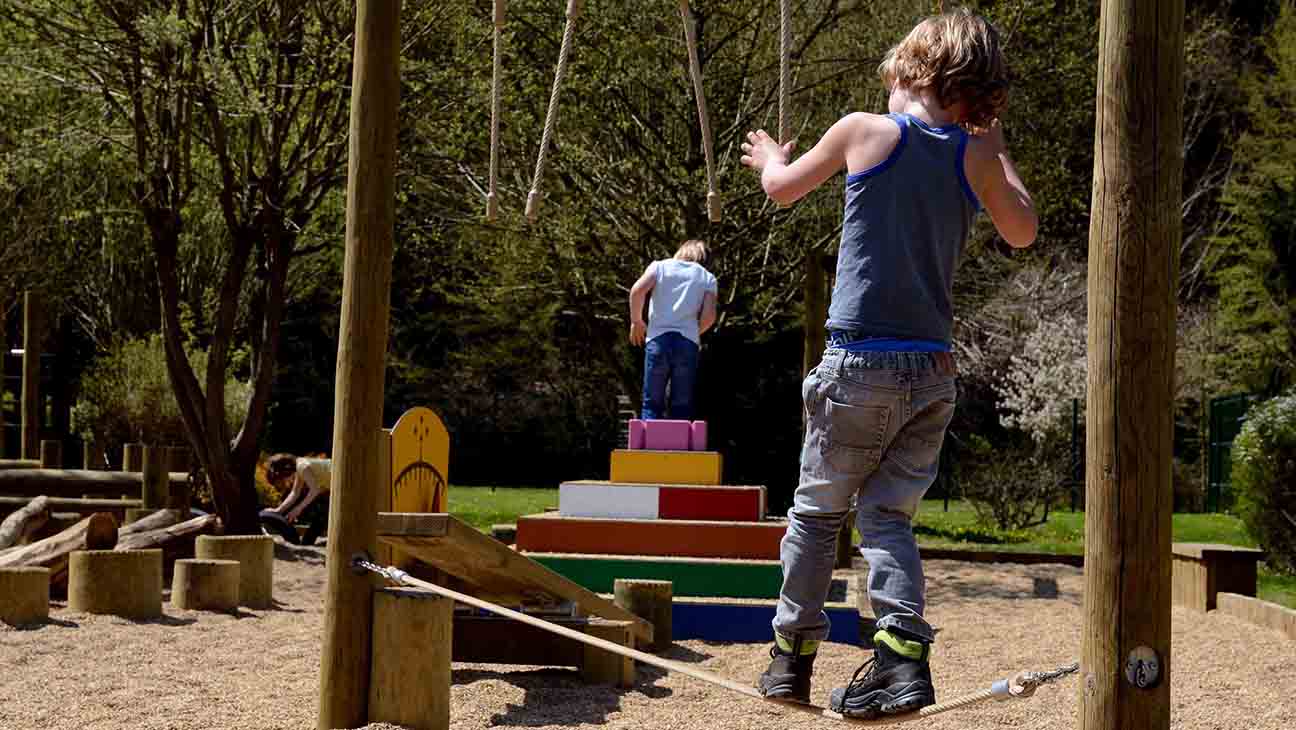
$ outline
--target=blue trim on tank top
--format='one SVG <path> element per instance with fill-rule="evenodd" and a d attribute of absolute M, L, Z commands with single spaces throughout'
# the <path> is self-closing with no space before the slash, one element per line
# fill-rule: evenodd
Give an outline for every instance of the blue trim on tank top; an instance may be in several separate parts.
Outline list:
<path fill-rule="evenodd" d="M 898 160 L 907 142 L 908 132 L 907 119 L 902 115 L 888 114 L 887 116 L 898 126 L 900 133 L 900 138 L 891 152 L 885 160 L 865 170 L 848 174 L 846 180 L 848 185 L 886 171 Z"/>
<path fill-rule="evenodd" d="M 950 347 L 948 343 L 932 340 L 913 338 L 873 337 L 832 346 L 834 348 L 856 353 L 865 352 L 950 352 Z"/>
<path fill-rule="evenodd" d="M 973 206 L 974 211 L 981 211 L 981 205 L 977 196 L 971 187 L 966 175 L 965 166 L 965 153 L 969 139 L 969 135 L 964 131 L 962 137 L 959 143 L 958 150 L 956 157 L 956 171 L 957 177 L 964 192 L 970 202 Z"/>
<path fill-rule="evenodd" d="M 939 127 L 932 127 L 921 119 L 913 115 L 905 114 L 904 116 L 926 131 L 941 134 L 948 134 L 957 129 L 961 131 L 961 127 L 956 123 Z"/>

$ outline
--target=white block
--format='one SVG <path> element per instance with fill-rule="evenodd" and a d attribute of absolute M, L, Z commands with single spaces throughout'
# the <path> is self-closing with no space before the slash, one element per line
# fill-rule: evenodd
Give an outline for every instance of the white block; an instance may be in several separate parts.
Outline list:
<path fill-rule="evenodd" d="M 631 519 L 659 519 L 659 488 L 655 486 L 614 486 L 598 484 L 569 484 L 560 485 L 559 513 L 564 517 L 597 517 Z"/>

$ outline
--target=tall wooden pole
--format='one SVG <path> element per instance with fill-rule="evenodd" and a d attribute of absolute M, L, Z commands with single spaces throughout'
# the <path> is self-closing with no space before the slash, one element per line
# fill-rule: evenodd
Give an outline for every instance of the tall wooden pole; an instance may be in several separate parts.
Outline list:
<path fill-rule="evenodd" d="M 40 459 L 39 445 L 42 414 L 40 391 L 40 367 L 43 326 L 43 315 L 39 296 L 29 291 L 24 293 L 23 365 L 21 400 L 21 459 Z"/>
<path fill-rule="evenodd" d="M 803 329 L 803 378 L 821 361 L 825 347 L 825 325 L 827 317 L 826 279 L 821 255 L 816 251 L 810 251 L 805 254 L 803 292 L 804 298 Z"/>
<path fill-rule="evenodd" d="M 318 723 L 320 730 L 367 724 L 373 587 L 370 578 L 353 573 L 349 564 L 354 553 L 376 554 L 375 534 L 381 476 L 381 430 L 394 232 L 394 178 L 399 90 L 400 0 L 358 0 L 357 6 L 350 116 L 345 265 L 335 391 L 334 470 L 328 530 L 328 570 Z"/>
<path fill-rule="evenodd" d="M 1091 218 L 1088 284 L 1088 354 L 1085 595 L 1079 727 L 1083 730 L 1164 730 L 1170 726 L 1171 560 L 1173 384 L 1182 166 L 1183 46 L 1184 0 L 1102 0 L 1093 199 Z"/>

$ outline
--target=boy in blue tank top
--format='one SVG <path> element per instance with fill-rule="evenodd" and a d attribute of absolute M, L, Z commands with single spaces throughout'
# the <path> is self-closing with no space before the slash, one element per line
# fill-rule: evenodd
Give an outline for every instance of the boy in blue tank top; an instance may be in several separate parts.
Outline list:
<path fill-rule="evenodd" d="M 807 422 L 800 477 L 781 550 L 784 581 L 773 628 L 772 662 L 756 684 L 767 698 L 808 702 L 816 646 L 829 632 L 823 608 L 834 564 L 836 536 L 849 507 L 856 506 L 861 553 L 869 565 L 868 592 L 877 623 L 874 658 L 829 695 L 829 708 L 850 717 L 870 719 L 915 711 L 936 701 L 928 661 L 934 632 L 925 619 L 925 582 L 911 521 L 936 475 L 943 438 L 954 411 L 956 390 L 951 346 L 953 274 L 977 212 L 984 206 L 1002 238 L 1016 248 L 1032 244 L 1038 224 L 1032 201 L 1008 155 L 998 120 L 1007 98 L 1007 76 L 997 31 L 983 18 L 961 9 L 926 19 L 889 52 L 878 70 L 889 93 L 889 115 L 853 113 L 838 121 L 809 152 L 789 164 L 792 143 L 780 146 L 763 131 L 749 133 L 742 163 L 760 172 L 763 188 L 772 199 L 785 204 L 800 199 L 844 168 L 847 174 L 844 217 L 836 280 L 828 318 L 829 345 L 820 364 L 807 375 L 802 390 Z"/>

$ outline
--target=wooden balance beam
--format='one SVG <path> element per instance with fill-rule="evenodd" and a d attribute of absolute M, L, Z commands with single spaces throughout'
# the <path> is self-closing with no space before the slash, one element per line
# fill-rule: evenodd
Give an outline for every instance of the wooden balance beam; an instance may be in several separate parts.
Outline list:
<path fill-rule="evenodd" d="M 460 581 L 476 595 L 499 603 L 516 604 L 553 604 L 570 601 L 584 613 L 606 619 L 630 622 L 634 637 L 642 643 L 651 643 L 654 629 L 650 623 L 625 609 L 530 559 L 457 519 L 445 513 L 385 513 L 378 514 L 377 527 L 378 540 L 438 569 Z"/>

